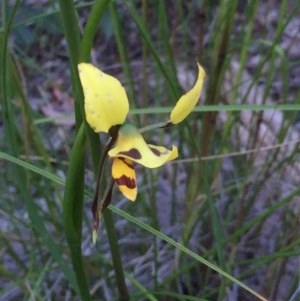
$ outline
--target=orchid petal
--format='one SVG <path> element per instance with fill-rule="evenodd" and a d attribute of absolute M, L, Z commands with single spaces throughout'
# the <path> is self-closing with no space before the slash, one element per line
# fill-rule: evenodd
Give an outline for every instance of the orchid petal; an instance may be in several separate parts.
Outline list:
<path fill-rule="evenodd" d="M 108 133 L 112 126 L 123 124 L 129 111 L 129 104 L 125 90 L 119 81 L 115 78 L 103 72 L 92 65 L 87 63 L 80 63 L 78 66 L 80 78 L 85 98 L 84 103 L 86 118 L 89 124 L 95 132 L 103 132 Z"/>
<path fill-rule="evenodd" d="M 121 192 L 125 197 L 126 198 L 132 201 L 135 201 L 137 193 L 136 174 L 133 165 L 132 161 L 129 160 L 124 158 L 115 158 L 113 159 L 112 168 L 112 176 L 118 185 L 119 188 Z"/>
<path fill-rule="evenodd" d="M 205 72 L 203 68 L 202 68 L 200 64 L 196 64 L 198 65 L 198 77 L 193 87 L 177 101 L 177 102 L 171 113 L 169 123 L 173 124 L 177 124 L 184 120 L 192 111 L 196 105 L 200 97 L 205 76 Z"/>
<path fill-rule="evenodd" d="M 119 129 L 118 138 L 115 145 L 108 153 L 109 156 L 115 158 L 125 158 L 149 168 L 154 168 L 159 167 L 172 160 L 178 157 L 178 151 L 176 146 L 173 146 L 171 150 L 169 150 L 162 146 L 156 146 L 149 144 L 147 144 L 142 136 L 139 132 L 137 128 L 130 124 L 125 124 Z"/>

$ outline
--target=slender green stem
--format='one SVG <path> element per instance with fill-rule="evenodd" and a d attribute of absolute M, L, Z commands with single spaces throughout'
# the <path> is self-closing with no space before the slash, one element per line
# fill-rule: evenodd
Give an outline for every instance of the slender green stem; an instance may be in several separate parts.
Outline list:
<path fill-rule="evenodd" d="M 181 91 L 178 90 L 178 86 L 173 82 L 172 78 L 167 70 L 167 69 L 160 57 L 159 53 L 158 53 L 153 44 L 150 37 L 149 31 L 147 31 L 145 26 L 141 18 L 135 8 L 130 4 L 126 2 L 124 2 L 124 4 L 138 28 L 143 38 L 145 43 L 148 47 L 153 57 L 169 85 L 173 100 L 177 99 L 180 94 Z"/>
<path fill-rule="evenodd" d="M 178 80 L 177 75 L 177 73 L 174 56 L 174 52 L 171 46 L 171 45 L 170 41 L 173 39 L 170 39 L 171 33 L 169 29 L 167 14 L 165 13 L 168 9 L 167 6 L 166 1 L 157 1 L 157 5 L 159 29 L 158 34 L 162 35 L 161 36 L 161 41 L 163 42 L 163 46 L 165 51 L 166 63 L 169 69 L 169 73 L 172 80 L 175 86 L 177 91 L 181 90 Z"/>
<path fill-rule="evenodd" d="M 75 102 L 75 114 L 76 126 L 77 130 L 78 130 L 83 120 L 84 109 L 83 108 L 83 94 L 82 92 L 77 69 L 77 65 L 79 60 L 80 42 L 80 34 L 79 30 L 77 17 L 75 8 L 72 0 L 59 0 L 60 12 L 61 12 L 64 30 L 68 46 L 70 59 L 70 64 L 72 85 L 72 89 Z"/>
<path fill-rule="evenodd" d="M 7 66 L 9 61 L 8 56 L 8 41 L 13 21 L 17 12 L 19 6 L 22 1 L 18 0 L 13 7 L 13 9 L 7 21 L 7 24 L 3 24 L 5 30 L 3 35 L 3 39 L 0 43 L 3 45 L 0 54 L 1 69 L 0 80 L 1 78 L 0 87 L 0 97 L 1 95 L 0 101 L 2 101 L 2 111 L 5 130 L 5 133 L 10 141 L 9 145 L 13 154 L 16 155 L 18 152 L 18 147 L 16 142 L 15 127 L 15 123 L 13 118 L 12 107 L 12 103 L 8 97 L 7 89 L 8 77 Z"/>
<path fill-rule="evenodd" d="M 0 16 L 1 14 L 0 22 L 1 20 L 0 29 L 1 32 L 4 31 L 6 22 L 6 5 L 5 1 L 2 1 L 1 4 L 1 11 Z"/>
<path fill-rule="evenodd" d="M 99 26 L 99 21 L 101 18 L 107 6 L 110 2 L 112 0 L 97 0 L 94 4 L 88 19 L 86 26 L 85 26 L 82 38 L 81 53 L 80 59 L 85 62 L 89 61 L 92 46 L 94 37 L 97 30 Z"/>
<path fill-rule="evenodd" d="M 125 281 L 124 273 L 122 264 L 121 257 L 118 244 L 118 240 L 117 235 L 112 216 L 112 213 L 110 209 L 108 209 L 103 212 L 103 215 L 105 223 L 110 246 L 113 263 L 114 268 L 117 280 L 118 289 L 119 293 L 119 300 L 122 301 L 128 301 L 129 297 L 127 287 Z"/>
<path fill-rule="evenodd" d="M 158 122 L 160 123 L 151 124 L 153 125 L 146 126 L 140 129 L 139 130 L 140 133 L 142 133 L 156 129 L 172 126 L 172 124 L 168 122 Z"/>
<path fill-rule="evenodd" d="M 124 38 L 122 30 L 122 23 L 120 20 L 120 16 L 119 16 L 117 8 L 116 3 L 112 2 L 109 6 L 109 10 L 111 18 L 112 23 L 114 30 L 116 42 L 122 65 L 126 78 L 126 86 L 128 91 L 127 91 L 129 98 L 131 106 L 137 107 L 137 103 L 136 94 L 134 90 L 134 84 L 133 75 L 130 66 L 130 61 L 126 46 L 126 41 Z M 137 123 L 138 122 L 138 118 L 136 118 Z"/>
<path fill-rule="evenodd" d="M 176 248 L 205 265 L 211 269 L 215 271 L 227 279 L 238 285 L 242 288 L 250 293 L 256 297 L 260 300 L 265 301 L 269 301 L 263 297 L 246 285 L 234 277 L 227 273 L 225 271 L 209 261 L 185 247 L 179 242 L 178 242 L 147 224 L 116 207 L 110 205 L 108 209 L 132 222 L 136 225 L 145 230 L 149 232 L 172 245 Z M 292 194 L 293 196 L 299 193 L 299 189 Z"/>
<path fill-rule="evenodd" d="M 199 106 L 195 107 L 192 113 L 207 112 L 237 112 L 242 111 L 240 112 L 249 111 L 258 112 L 268 110 L 273 110 L 290 111 L 292 112 L 300 110 L 300 104 L 293 103 L 291 104 L 280 104 L 276 105 L 270 104 L 255 105 L 250 104 L 250 105 L 246 104 L 224 105 L 211 105 Z M 131 109 L 129 114 L 165 114 L 170 113 L 173 107 L 152 107 L 150 108 L 145 108 Z"/>

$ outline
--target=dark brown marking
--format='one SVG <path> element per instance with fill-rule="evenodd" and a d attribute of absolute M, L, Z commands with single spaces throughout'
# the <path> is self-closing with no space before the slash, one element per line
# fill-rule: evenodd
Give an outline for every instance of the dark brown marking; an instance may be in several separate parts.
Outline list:
<path fill-rule="evenodd" d="M 128 176 L 123 175 L 119 178 L 115 179 L 115 181 L 116 181 L 118 185 L 124 185 L 130 189 L 134 189 L 136 187 L 136 183 L 135 179 L 127 177 Z"/>
<path fill-rule="evenodd" d="M 114 181 L 113 183 L 109 189 L 108 193 L 103 203 L 101 209 L 102 214 L 103 212 L 108 206 L 111 203 L 112 199 L 112 193 Z"/>
<path fill-rule="evenodd" d="M 160 156 L 161 154 L 157 149 L 150 147 L 149 147 L 152 152 L 157 156 Z"/>
<path fill-rule="evenodd" d="M 118 153 L 122 155 L 123 155 L 136 159 L 140 159 L 142 158 L 141 154 L 138 149 L 134 148 L 130 149 L 129 151 L 125 151 Z"/>
<path fill-rule="evenodd" d="M 125 158 L 119 158 L 127 167 L 134 170 L 133 164 L 130 162 L 126 162 Z"/>

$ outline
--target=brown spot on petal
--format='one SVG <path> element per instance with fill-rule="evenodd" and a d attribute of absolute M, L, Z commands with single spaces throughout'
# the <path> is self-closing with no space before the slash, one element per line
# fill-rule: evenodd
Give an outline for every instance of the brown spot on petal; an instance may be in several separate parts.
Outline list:
<path fill-rule="evenodd" d="M 138 149 L 134 148 L 133 148 L 128 151 L 124 151 L 119 153 L 120 155 L 124 155 L 135 159 L 140 159 L 142 158 L 141 154 Z"/>
<path fill-rule="evenodd" d="M 160 156 L 161 154 L 157 149 L 150 147 L 149 147 L 152 152 L 157 156 Z"/>
<path fill-rule="evenodd" d="M 122 175 L 121 177 L 116 179 L 117 184 L 119 185 L 123 185 L 131 189 L 134 189 L 136 187 L 136 183 L 135 179 L 127 177 L 128 176 Z"/>
<path fill-rule="evenodd" d="M 131 161 L 129 163 L 129 158 L 126 162 L 125 158 L 119 158 L 119 160 L 123 161 L 124 164 L 129 168 L 134 170 L 134 169 L 133 165 Z"/>

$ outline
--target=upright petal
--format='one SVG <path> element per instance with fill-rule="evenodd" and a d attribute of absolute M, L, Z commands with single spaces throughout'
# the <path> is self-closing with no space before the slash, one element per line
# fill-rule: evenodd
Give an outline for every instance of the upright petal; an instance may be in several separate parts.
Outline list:
<path fill-rule="evenodd" d="M 148 145 L 145 141 L 142 136 L 139 132 L 137 128 L 130 124 L 124 124 L 119 130 L 118 134 L 118 138 L 115 145 L 108 153 L 109 157 L 113 157 L 126 158 L 142 165 L 149 168 L 155 168 L 161 166 L 167 162 L 172 160 L 178 157 L 178 152 L 177 147 L 173 146 L 171 150 L 169 150 L 164 147 L 160 146 Z"/>
<path fill-rule="evenodd" d="M 91 64 L 81 63 L 78 66 L 80 78 L 85 98 L 85 112 L 87 121 L 95 132 L 104 132 L 108 133 L 112 126 L 123 124 L 129 111 L 129 104 L 125 90 L 119 81 L 115 78 L 103 72 L 95 67 Z"/>
<path fill-rule="evenodd" d="M 169 123 L 174 124 L 180 123 L 183 120 L 190 114 L 196 105 L 200 97 L 204 80 L 205 76 L 205 72 L 203 68 L 202 68 L 200 64 L 196 64 L 198 65 L 198 77 L 196 82 L 192 89 L 190 90 L 179 99 L 176 104 L 171 113 Z"/>
<path fill-rule="evenodd" d="M 115 158 L 113 159 L 112 170 L 112 176 L 118 185 L 119 188 L 122 194 L 128 199 L 132 201 L 135 201 L 137 193 L 136 174 L 133 165 L 132 161 L 129 160 L 124 158 Z"/>

